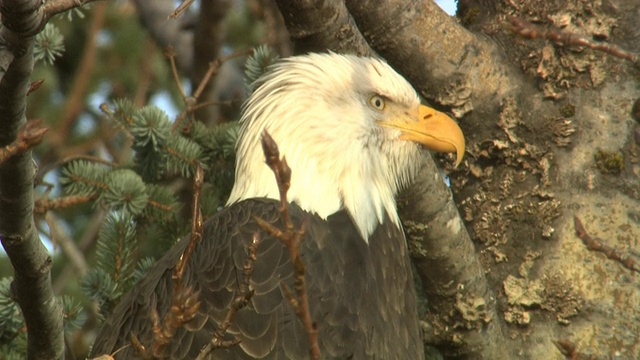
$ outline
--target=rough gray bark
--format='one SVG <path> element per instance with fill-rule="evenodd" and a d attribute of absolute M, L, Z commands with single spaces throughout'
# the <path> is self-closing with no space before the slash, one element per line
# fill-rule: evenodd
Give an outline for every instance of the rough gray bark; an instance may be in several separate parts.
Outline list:
<path fill-rule="evenodd" d="M 299 54 L 310 52 L 331 50 L 338 53 L 349 53 L 367 56 L 374 54 L 362 36 L 359 30 L 342 1 L 328 0 L 319 1 L 309 0 L 297 0 L 293 1 L 281 0 L 276 0 L 290 34 L 295 47 L 295 52 Z"/>
<path fill-rule="evenodd" d="M 50 270 L 52 261 L 48 252 L 40 240 L 34 225 L 33 208 L 33 179 L 35 175 L 35 167 L 30 151 L 25 151 L 10 158 L 0 165 L 0 240 L 14 267 L 14 275 L 11 289 L 13 297 L 20 307 L 27 326 L 28 336 L 28 359 L 62 359 L 64 355 L 64 338 L 62 312 L 62 306 L 53 295 Z M 9 66 L 1 68 L 3 76 L 0 85 L 0 149 L 15 141 L 21 128 L 26 122 L 25 112 L 27 91 L 29 87 L 29 77 L 33 68 L 33 54 L 34 36 L 44 25 L 45 14 L 40 7 L 42 2 L 38 0 L 13 0 L 0 2 L 0 12 L 2 16 L 0 59 L 7 59 Z"/>
<path fill-rule="evenodd" d="M 518 78 L 512 68 L 497 60 L 501 59 L 496 46 L 485 39 L 473 35 L 447 14 L 433 1 L 410 0 L 406 1 L 358 0 L 347 0 L 346 4 L 357 25 L 373 48 L 408 79 L 425 98 L 431 102 L 449 109 L 459 118 L 473 109 L 473 105 L 489 102 L 497 105 L 502 96 L 514 88 Z"/>
<path fill-rule="evenodd" d="M 488 284 L 482 267 L 475 253 L 475 247 L 464 225 L 450 191 L 444 182 L 431 158 L 427 157 L 423 163 L 422 168 L 416 182 L 397 199 L 401 219 L 408 237 L 411 256 L 421 280 L 424 294 L 428 302 L 427 314 L 423 322 L 423 331 L 426 343 L 438 347 L 447 358 L 500 359 L 507 359 L 512 357 L 505 345 L 496 311 L 496 299 Z"/>

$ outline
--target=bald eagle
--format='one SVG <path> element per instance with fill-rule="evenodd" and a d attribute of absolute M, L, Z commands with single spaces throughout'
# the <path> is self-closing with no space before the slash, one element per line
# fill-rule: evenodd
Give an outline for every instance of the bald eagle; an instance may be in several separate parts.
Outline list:
<path fill-rule="evenodd" d="M 194 319 L 176 332 L 165 352 L 170 359 L 193 359 L 208 342 L 225 317 L 242 279 L 242 267 L 253 234 L 259 230 L 254 216 L 275 224 L 279 223 L 277 182 L 265 162 L 259 137 L 265 129 L 271 134 L 292 170 L 289 210 L 294 223 L 307 222 L 300 250 L 306 271 L 310 313 L 318 328 L 318 341 L 323 359 L 422 359 L 423 352 L 407 245 L 396 209 L 395 194 L 411 182 L 417 171 L 423 147 L 441 152 L 457 152 L 457 164 L 464 154 L 464 139 L 458 126 L 447 116 L 421 104 L 418 95 L 408 82 L 386 63 L 378 59 L 328 53 L 292 57 L 276 62 L 260 80 L 244 106 L 238 143 L 235 183 L 226 207 L 204 224 L 202 237 L 191 257 L 184 274 L 184 281 L 199 291 L 200 308 Z M 210 355 L 212 359 L 304 359 L 309 357 L 306 332 L 281 290 L 281 282 L 293 286 L 293 269 L 288 251 L 279 240 L 265 235 L 259 245 L 250 285 L 254 293 L 248 305 L 236 314 L 227 334 L 240 340 L 239 344 L 216 350 Z M 172 270 L 189 242 L 188 237 L 176 244 L 120 302 L 106 321 L 92 349 L 92 356 L 112 353 L 125 346 L 116 356 L 117 360 L 133 358 L 129 334 L 134 334 L 144 344 L 152 343 L 151 309 L 156 309 L 161 317 L 169 309 L 172 292 Z"/>

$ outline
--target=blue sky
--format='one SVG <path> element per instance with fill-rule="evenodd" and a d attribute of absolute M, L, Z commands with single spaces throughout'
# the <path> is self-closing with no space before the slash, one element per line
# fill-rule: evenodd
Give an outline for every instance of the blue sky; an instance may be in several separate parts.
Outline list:
<path fill-rule="evenodd" d="M 457 7 L 456 1 L 454 0 L 436 0 L 436 3 L 442 8 L 450 15 L 454 15 L 456 11 Z"/>

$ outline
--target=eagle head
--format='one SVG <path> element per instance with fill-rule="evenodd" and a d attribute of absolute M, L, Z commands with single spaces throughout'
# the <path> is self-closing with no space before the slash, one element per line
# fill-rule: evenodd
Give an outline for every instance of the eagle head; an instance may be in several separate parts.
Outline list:
<path fill-rule="evenodd" d="M 256 89 L 245 103 L 241 120 L 241 130 L 237 146 L 236 180 L 227 204 L 231 204 L 245 199 L 262 197 L 279 199 L 277 184 L 264 159 L 260 142 L 261 133 L 266 129 L 276 142 L 292 170 L 291 185 L 288 194 L 289 201 L 297 203 L 301 208 L 324 218 L 341 210 L 347 210 L 365 241 L 386 217 L 399 226 L 395 196 L 400 189 L 409 184 L 417 173 L 424 147 L 434 151 L 457 152 L 457 166 L 463 158 L 465 144 L 461 130 L 454 121 L 444 114 L 421 104 L 417 93 L 407 81 L 385 62 L 379 59 L 329 53 L 290 57 L 275 63 L 258 81 Z"/>

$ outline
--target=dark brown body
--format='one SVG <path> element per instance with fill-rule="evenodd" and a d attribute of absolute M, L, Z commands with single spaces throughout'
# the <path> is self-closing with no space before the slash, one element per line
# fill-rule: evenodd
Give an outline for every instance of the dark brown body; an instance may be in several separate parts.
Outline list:
<path fill-rule="evenodd" d="M 306 218 L 308 223 L 305 237 L 301 244 L 301 255 L 306 268 L 311 316 L 318 325 L 321 359 L 423 359 L 423 347 L 418 324 L 415 294 L 404 233 L 389 221 L 379 225 L 367 243 L 363 240 L 346 212 L 341 211 L 323 220 L 292 205 L 290 211 L 295 224 Z M 194 251 L 185 273 L 185 281 L 200 291 L 201 308 L 189 327 L 179 329 L 168 349 L 167 356 L 172 359 L 193 359 L 210 340 L 214 331 L 224 318 L 242 279 L 242 267 L 252 235 L 258 228 L 252 216 L 260 217 L 272 223 L 280 223 L 276 201 L 251 199 L 232 205 L 205 223 L 203 238 Z M 229 333 L 241 339 L 241 345 L 213 351 L 211 359 L 305 359 L 309 357 L 306 333 L 287 300 L 283 297 L 280 286 L 282 281 L 292 288 L 293 272 L 288 251 L 278 240 L 263 234 L 253 272 L 251 286 L 255 293 L 249 304 L 234 317 Z M 128 343 L 131 331 L 147 346 L 152 342 L 152 328 L 149 316 L 151 307 L 156 307 L 161 317 L 168 309 L 172 291 L 171 270 L 188 243 L 188 239 L 184 239 L 169 251 L 123 299 L 106 321 L 94 345 L 91 357 L 112 353 Z M 116 359 L 133 359 L 133 349 L 129 346 L 115 355 Z"/>

